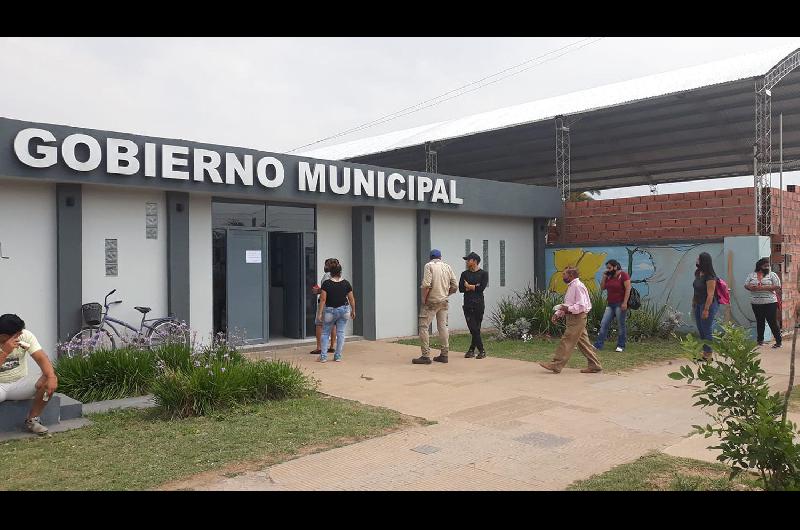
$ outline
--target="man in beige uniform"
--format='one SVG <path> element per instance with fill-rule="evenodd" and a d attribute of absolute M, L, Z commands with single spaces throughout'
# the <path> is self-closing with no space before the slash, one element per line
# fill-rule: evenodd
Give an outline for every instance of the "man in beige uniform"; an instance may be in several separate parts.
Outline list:
<path fill-rule="evenodd" d="M 441 345 L 441 354 L 432 360 L 437 362 L 448 363 L 449 344 L 448 321 L 449 296 L 458 290 L 458 283 L 454 272 L 450 266 L 441 260 L 441 252 L 433 248 L 430 253 L 431 260 L 425 264 L 422 285 L 422 305 L 419 315 L 419 335 L 421 343 L 421 357 L 412 359 L 412 364 L 430 364 L 429 326 L 432 318 L 436 315 L 437 327 Z"/>

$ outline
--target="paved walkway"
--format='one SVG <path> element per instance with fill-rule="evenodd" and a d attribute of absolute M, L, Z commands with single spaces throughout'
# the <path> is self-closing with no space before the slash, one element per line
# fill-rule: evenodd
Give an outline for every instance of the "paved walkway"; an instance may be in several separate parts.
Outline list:
<path fill-rule="evenodd" d="M 280 350 L 268 355 L 298 363 L 321 381 L 320 390 L 328 394 L 388 408 L 439 422 L 433 426 L 419 427 L 304 457 L 231 478 L 215 476 L 194 489 L 229 490 L 554 490 L 635 459 L 652 450 L 670 450 L 713 458 L 702 443 L 686 438 L 695 423 L 706 423 L 704 414 L 691 406 L 694 388 L 667 378 L 668 373 L 677 369 L 677 363 L 665 363 L 625 373 L 580 374 L 577 369 L 566 369 L 558 375 L 545 371 L 535 363 L 494 358 L 474 360 L 452 353 L 449 364 L 412 365 L 410 359 L 418 354 L 418 348 L 382 342 L 361 342 L 347 345 L 344 362 L 320 364 L 304 349 Z M 788 347 L 781 351 L 764 348 L 763 364 L 781 390 L 788 384 Z"/>

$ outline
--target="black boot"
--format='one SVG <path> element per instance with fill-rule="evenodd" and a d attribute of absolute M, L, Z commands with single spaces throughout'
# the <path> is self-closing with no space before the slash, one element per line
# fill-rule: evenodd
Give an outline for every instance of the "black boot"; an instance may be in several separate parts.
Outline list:
<path fill-rule="evenodd" d="M 431 361 L 432 362 L 430 357 L 420 356 L 422 357 L 412 359 L 412 363 L 415 364 L 431 364 Z"/>
<path fill-rule="evenodd" d="M 466 358 L 471 358 L 475 357 L 475 353 L 474 348 L 471 348 L 466 352 L 465 357 Z"/>
<path fill-rule="evenodd" d="M 477 356 L 476 355 L 476 359 L 482 359 L 486 357 L 486 353 L 485 350 L 480 350 Z"/>
<path fill-rule="evenodd" d="M 448 353 L 445 351 L 440 354 L 440 355 L 433 358 L 433 361 L 438 362 L 444 363 L 448 363 Z"/>

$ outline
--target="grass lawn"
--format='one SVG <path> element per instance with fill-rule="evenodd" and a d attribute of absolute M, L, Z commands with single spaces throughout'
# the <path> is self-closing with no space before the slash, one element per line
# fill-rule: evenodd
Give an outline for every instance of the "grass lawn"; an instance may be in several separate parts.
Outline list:
<path fill-rule="evenodd" d="M 653 339 L 641 342 L 629 342 L 626 346 L 626 351 L 622 353 L 615 352 L 616 341 L 606 341 L 605 349 L 598 354 L 605 371 L 616 371 L 627 370 L 660 361 L 685 358 L 677 339 Z M 559 339 L 535 338 L 527 343 L 520 340 L 495 341 L 486 333 L 483 337 L 488 356 L 539 362 L 552 360 Z M 470 345 L 470 334 L 465 334 L 450 335 L 450 350 L 453 355 L 464 354 Z M 576 349 L 566 366 L 573 368 L 582 368 L 586 366 L 586 358 Z M 399 343 L 419 346 L 419 339 L 403 339 Z M 431 337 L 431 348 L 439 348 L 438 338 Z"/>
<path fill-rule="evenodd" d="M 421 421 L 393 411 L 317 394 L 306 398 L 270 402 L 204 417 L 170 421 L 160 417 L 158 409 L 116 411 L 88 416 L 94 423 L 87 427 L 54 435 L 48 438 L 25 439 L 0 443 L 3 456 L 0 468 L 0 490 L 139 490 L 153 488 L 168 482 L 242 462 L 252 462 L 265 466 L 287 460 L 298 454 L 340 446 L 387 433 Z"/>
<path fill-rule="evenodd" d="M 733 482 L 728 479 L 730 469 L 720 464 L 714 464 L 692 459 L 676 457 L 660 453 L 650 453 L 633 462 L 618 466 L 606 472 L 572 484 L 566 489 L 576 491 L 716 491 L 760 489 L 760 482 L 755 475 L 739 475 Z"/>

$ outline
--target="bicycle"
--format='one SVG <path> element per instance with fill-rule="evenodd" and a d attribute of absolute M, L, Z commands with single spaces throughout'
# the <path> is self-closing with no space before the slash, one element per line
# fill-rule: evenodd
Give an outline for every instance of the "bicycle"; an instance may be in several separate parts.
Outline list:
<path fill-rule="evenodd" d="M 108 298 L 117 291 L 114 289 L 105 296 L 103 307 L 97 302 L 85 304 L 81 306 L 83 318 L 87 325 L 74 335 L 69 343 L 84 353 L 102 349 L 112 350 L 117 348 L 115 336 L 124 343 L 128 342 L 115 325 L 121 326 L 133 332 L 133 344 L 143 345 L 152 348 L 168 343 L 185 345 L 189 342 L 186 329 L 175 317 L 163 317 L 151 319 L 146 319 L 147 314 L 152 310 L 148 307 L 135 306 L 136 310 L 142 313 L 142 319 L 138 328 L 122 320 L 109 316 L 110 306 L 121 304 L 122 299 L 108 303 Z"/>

